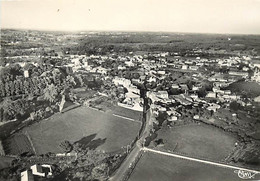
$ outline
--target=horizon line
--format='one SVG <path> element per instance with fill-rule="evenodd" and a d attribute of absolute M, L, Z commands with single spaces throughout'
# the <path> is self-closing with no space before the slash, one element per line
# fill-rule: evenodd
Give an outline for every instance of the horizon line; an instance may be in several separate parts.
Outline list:
<path fill-rule="evenodd" d="M 87 32 L 117 32 L 142 33 L 167 33 L 184 34 L 201 34 L 218 35 L 237 35 L 250 36 L 248 35 L 254 36 L 252 35 L 259 36 L 260 34 L 260 33 L 224 33 L 206 32 L 196 32 L 184 31 L 180 32 L 176 31 L 165 31 L 147 30 L 94 30 L 88 29 L 90 30 L 61 30 L 43 29 L 38 29 L 20 28 L 0 28 L 0 32 L 2 30 L 15 30 L 32 31 L 37 31 L 54 32 L 74 33 Z"/>

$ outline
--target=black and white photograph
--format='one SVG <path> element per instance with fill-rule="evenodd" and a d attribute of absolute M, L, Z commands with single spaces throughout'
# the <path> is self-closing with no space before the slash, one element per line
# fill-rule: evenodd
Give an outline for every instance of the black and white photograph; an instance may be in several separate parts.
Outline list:
<path fill-rule="evenodd" d="M 244 181 L 260 181 L 260 0 L 0 0 L 0 181 Z"/>

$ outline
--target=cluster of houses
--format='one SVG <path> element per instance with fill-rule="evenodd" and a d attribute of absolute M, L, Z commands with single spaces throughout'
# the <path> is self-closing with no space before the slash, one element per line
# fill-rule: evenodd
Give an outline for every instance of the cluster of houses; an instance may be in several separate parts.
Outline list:
<path fill-rule="evenodd" d="M 140 91 L 136 86 L 132 84 L 132 82 L 128 79 L 116 77 L 113 79 L 113 83 L 117 86 L 122 86 L 127 89 L 127 92 L 122 95 L 123 99 L 124 98 L 122 102 L 118 102 L 118 104 L 119 106 L 134 110 L 143 112 L 143 105 L 144 101 L 143 100 L 140 96 Z"/>
<path fill-rule="evenodd" d="M 22 172 L 21 173 L 21 181 L 32 181 L 37 180 L 37 177 L 48 178 L 50 178 L 52 175 L 52 169 L 51 165 L 46 164 L 38 165 L 40 164 L 36 164 L 29 167 L 31 168 Z"/>
<path fill-rule="evenodd" d="M 228 59 L 218 59 L 214 60 L 202 59 L 198 58 L 191 60 L 181 60 L 176 62 L 170 63 L 170 66 L 181 69 L 188 70 L 198 70 L 198 68 L 204 65 L 211 64 L 219 67 L 223 67 L 225 66 L 229 68 L 229 70 L 226 74 L 213 72 L 211 76 L 207 77 L 209 81 L 213 83 L 213 87 L 211 91 L 207 91 L 205 98 L 199 98 L 197 91 L 202 87 L 199 85 L 193 85 L 190 90 L 186 84 L 172 84 L 172 89 L 181 89 L 185 92 L 178 95 L 169 95 L 167 91 L 158 91 L 152 90 L 147 93 L 147 95 L 152 101 L 151 109 L 155 115 L 159 115 L 159 112 L 166 112 L 168 116 L 168 121 L 177 121 L 181 117 L 182 113 L 177 111 L 176 107 L 172 106 L 175 102 L 179 102 L 181 106 L 188 106 L 197 107 L 198 105 L 202 105 L 202 107 L 210 111 L 216 112 L 223 104 L 229 106 L 230 102 L 235 101 L 243 106 L 249 105 L 250 103 L 244 101 L 242 97 L 233 93 L 229 90 L 224 90 L 223 88 L 240 79 L 244 78 L 249 81 L 254 81 L 259 82 L 260 76 L 258 64 L 250 62 L 251 59 L 247 57 L 240 58 L 238 57 L 231 57 Z M 145 69 L 149 70 L 149 74 L 160 74 L 160 77 L 151 76 L 147 81 L 148 82 L 159 80 L 165 78 L 165 71 L 162 70 L 164 66 L 159 64 L 165 64 L 165 61 L 161 61 L 156 63 L 156 68 L 162 68 L 156 71 L 150 69 L 155 67 L 154 62 L 145 63 Z M 198 80 L 200 73 L 195 72 L 191 78 Z M 249 75 L 249 70 L 253 70 L 253 75 L 250 80 L 248 79 Z M 199 119 L 199 115 L 194 114 L 193 119 Z M 241 64 L 242 60 L 244 66 L 239 69 L 238 68 Z M 216 101 L 214 104 L 211 100 L 211 99 L 215 99 Z"/>
<path fill-rule="evenodd" d="M 241 96 L 234 94 L 229 90 L 223 90 L 223 88 L 236 81 L 241 78 L 249 79 L 249 70 L 253 70 L 253 76 L 251 76 L 251 81 L 260 82 L 260 73 L 258 65 L 251 62 L 249 57 L 232 57 L 225 59 L 208 59 L 199 57 L 191 59 L 183 59 L 176 55 L 177 58 L 173 61 L 169 61 L 169 53 L 161 53 L 149 54 L 158 59 L 149 59 L 148 55 L 140 55 L 120 57 L 118 58 L 124 63 L 118 65 L 118 70 L 124 70 L 131 66 L 138 66 L 138 69 L 144 73 L 143 75 L 136 79 L 128 79 L 114 76 L 112 82 L 117 86 L 121 86 L 127 89 L 127 93 L 120 95 L 123 99 L 118 105 L 124 107 L 135 110 L 142 111 L 142 107 L 143 101 L 140 97 L 140 91 L 133 84 L 133 82 L 142 83 L 145 81 L 149 83 L 153 82 L 157 83 L 168 76 L 167 68 L 171 67 L 177 69 L 188 70 L 194 72 L 192 79 L 197 80 L 203 77 L 202 73 L 197 72 L 200 67 L 206 66 L 227 67 L 229 71 L 226 73 L 220 73 L 212 72 L 211 76 L 206 78 L 213 83 L 212 91 L 208 91 L 204 99 L 200 98 L 197 93 L 201 86 L 199 85 L 194 85 L 189 89 L 186 84 L 172 84 L 172 88 L 182 90 L 182 93 L 178 95 L 169 95 L 167 91 L 150 91 L 146 94 L 152 101 L 151 107 L 155 115 L 160 111 L 166 111 L 169 117 L 169 120 L 175 121 L 182 115 L 172 107 L 167 107 L 155 103 L 171 104 L 178 102 L 184 106 L 191 106 L 196 107 L 201 104 L 207 110 L 216 112 L 221 107 L 220 103 L 228 104 L 233 101 L 236 101 L 242 105 L 246 105 Z M 100 57 L 91 57 L 103 61 L 110 58 L 105 56 L 104 57 L 98 56 Z M 216 99 L 218 103 L 213 103 L 210 101 L 206 101 L 211 98 Z M 95 72 L 102 71 L 102 68 L 96 67 Z M 194 115 L 194 119 L 199 119 L 199 115 Z M 239 68 L 242 62 L 243 66 Z M 89 68 L 93 71 L 93 67 Z M 87 65 L 86 61 L 84 65 Z"/>
<path fill-rule="evenodd" d="M 201 67 L 213 66 L 221 68 L 224 67 L 228 68 L 228 72 L 224 73 L 217 73 L 213 71 L 211 76 L 206 77 L 209 81 L 213 83 L 213 90 L 207 92 L 206 98 L 210 98 L 217 99 L 219 102 L 228 104 L 232 101 L 237 101 L 242 105 L 246 105 L 239 95 L 232 94 L 231 90 L 224 90 L 221 88 L 225 87 L 241 78 L 249 79 L 249 70 L 253 70 L 253 74 L 251 77 L 251 81 L 260 82 L 260 65 L 251 61 L 251 57 L 246 56 L 238 57 L 232 57 L 220 59 L 210 59 L 197 57 L 195 58 L 183 58 L 178 55 L 178 53 L 171 55 L 167 52 L 139 55 L 134 55 L 131 51 L 128 55 L 117 55 L 113 54 L 109 55 L 93 55 L 89 56 L 83 55 L 69 55 L 63 58 L 68 59 L 67 66 L 72 68 L 73 72 L 77 72 L 82 71 L 90 73 L 98 73 L 104 80 L 108 79 L 112 79 L 112 82 L 115 86 L 124 88 L 128 91 L 119 95 L 122 101 L 118 102 L 118 105 L 127 108 L 139 111 L 143 111 L 143 101 L 140 97 L 140 90 L 132 83 L 144 84 L 145 81 L 149 83 L 155 82 L 156 84 L 170 75 L 168 67 L 171 70 L 177 69 L 185 71 L 193 72 L 191 79 L 196 80 L 201 79 L 204 75 L 198 71 Z M 182 90 L 180 95 L 169 96 L 167 91 L 152 91 L 148 92 L 148 96 L 153 102 L 152 108 L 157 115 L 159 111 L 167 111 L 170 120 L 176 120 L 181 113 L 178 114 L 169 112 L 172 108 L 165 109 L 164 107 L 154 104 L 159 102 L 169 104 L 177 102 L 184 106 L 191 105 L 196 107 L 196 105 L 201 104 L 208 110 L 216 111 L 221 107 L 216 103 L 211 103 L 199 98 L 197 93 L 201 86 L 199 85 L 193 85 L 191 89 L 185 84 L 176 84 L 171 82 L 172 84 L 171 89 Z M 118 76 L 114 77 L 107 72 L 112 71 L 108 68 L 102 67 L 102 63 L 115 60 L 119 62 L 117 66 L 117 70 L 126 70 L 130 67 L 137 67 L 142 74 L 137 78 L 127 79 Z M 94 60 L 98 64 L 90 64 L 89 62 Z M 28 72 L 25 71 L 23 76 L 28 77 Z M 151 59 L 150 57 L 155 57 Z"/>
<path fill-rule="evenodd" d="M 118 61 L 122 62 L 122 64 L 118 64 L 117 69 L 118 70 L 126 70 L 128 66 L 129 67 L 132 67 L 136 65 L 136 62 L 141 62 L 143 58 L 142 56 L 136 56 L 138 55 L 130 56 L 117 56 L 117 58 L 112 57 L 115 56 L 112 54 L 111 56 L 103 55 L 104 56 L 98 55 L 93 55 L 89 56 L 83 55 L 71 55 L 67 58 L 69 59 L 71 63 L 68 63 L 66 66 L 72 67 L 72 70 L 75 72 L 82 68 L 88 72 L 95 73 L 99 73 L 103 75 L 106 75 L 109 70 L 109 69 L 106 68 L 101 66 L 102 63 L 106 61 Z M 97 66 L 91 65 L 88 63 L 90 59 L 98 63 L 99 65 Z"/>
<path fill-rule="evenodd" d="M 197 70 L 202 67 L 213 66 L 221 68 L 226 66 L 229 72 L 221 73 L 212 72 L 212 75 L 206 78 L 213 83 L 212 91 L 208 91 L 205 99 L 200 99 L 197 93 L 201 86 L 199 85 L 193 85 L 191 89 L 185 84 L 178 84 L 172 83 L 172 89 L 181 90 L 181 94 L 173 96 L 168 95 L 168 91 L 149 91 L 147 95 L 152 101 L 153 103 L 151 107 L 156 115 L 160 111 L 167 111 L 170 120 L 177 120 L 181 113 L 178 113 L 170 107 L 166 109 L 163 106 L 154 104 L 159 102 L 167 104 L 171 104 L 177 102 L 184 106 L 191 105 L 196 107 L 198 104 L 202 105 L 207 109 L 211 111 L 216 111 L 220 108 L 220 104 L 207 102 L 207 98 L 217 99 L 217 102 L 226 103 L 227 105 L 232 101 L 237 101 L 242 105 L 246 105 L 239 95 L 232 94 L 231 90 L 224 90 L 221 88 L 225 87 L 241 78 L 249 79 L 249 70 L 253 70 L 253 74 L 251 77 L 251 81 L 260 82 L 260 64 L 252 62 L 250 57 L 245 56 L 241 57 L 232 57 L 220 59 L 210 59 L 197 57 L 195 58 L 182 58 L 177 53 L 172 56 L 168 52 L 156 53 L 146 55 L 133 55 L 130 51 L 129 55 L 124 56 L 111 54 L 112 55 L 93 55 L 89 56 L 83 55 L 70 55 L 66 57 L 71 62 L 65 65 L 72 68 L 73 72 L 77 72 L 81 71 L 100 74 L 104 80 L 108 79 L 112 79 L 112 83 L 117 87 L 123 87 L 128 91 L 119 95 L 122 101 L 118 102 L 118 105 L 127 108 L 139 111 L 143 111 L 143 100 L 140 96 L 140 90 L 132 83 L 144 84 L 145 81 L 149 83 L 155 82 L 156 84 L 160 81 L 165 79 L 169 74 L 168 67 L 172 70 L 177 69 L 185 71 L 193 72 L 191 79 L 196 80 L 201 79 L 204 75 Z M 118 60 L 117 70 L 126 70 L 130 67 L 137 67 L 139 71 L 144 73 L 137 78 L 128 79 L 117 76 L 115 78 L 107 73 L 111 70 L 101 66 L 103 62 Z M 89 62 L 94 60 L 98 64 L 90 64 Z M 28 76 L 28 72 L 24 72 L 24 76 Z M 150 59 L 151 55 L 155 59 Z"/>

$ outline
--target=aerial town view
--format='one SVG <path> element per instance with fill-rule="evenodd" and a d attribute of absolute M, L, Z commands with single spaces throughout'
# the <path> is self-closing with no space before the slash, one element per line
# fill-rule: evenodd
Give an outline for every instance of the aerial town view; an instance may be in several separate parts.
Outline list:
<path fill-rule="evenodd" d="M 260 10 L 260 1 L 256 0 L 219 1 L 215 0 L 173 1 L 164 0 L 164 7 L 160 2 L 142 0 L 129 3 L 113 0 L 109 3 L 102 0 L 96 2 L 89 0 L 69 0 L 65 2 L 37 1 L 1 1 L 0 104 L 0 181 L 162 181 L 225 181 L 260 180 Z M 208 17 L 192 8 L 206 10 Z M 230 7 L 236 2 L 237 9 Z M 189 10 L 192 17 L 185 15 Z M 158 11 L 156 17 L 152 9 Z M 220 16 L 225 9 L 225 17 Z M 164 22 L 171 19 L 176 22 Z M 202 23 L 194 20 L 199 18 Z"/>

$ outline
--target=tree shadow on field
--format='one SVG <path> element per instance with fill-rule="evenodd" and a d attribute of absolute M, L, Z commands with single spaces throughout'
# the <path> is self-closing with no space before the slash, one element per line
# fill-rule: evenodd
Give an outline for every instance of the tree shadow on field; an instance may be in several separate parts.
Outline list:
<path fill-rule="evenodd" d="M 106 139 L 107 138 L 101 139 L 102 138 L 94 139 L 95 138 L 97 134 L 91 134 L 91 135 L 84 137 L 78 141 L 77 141 L 73 144 L 77 144 L 77 142 L 80 146 L 81 147 L 84 149 L 89 148 L 90 150 L 94 150 L 98 147 L 105 143 Z"/>

